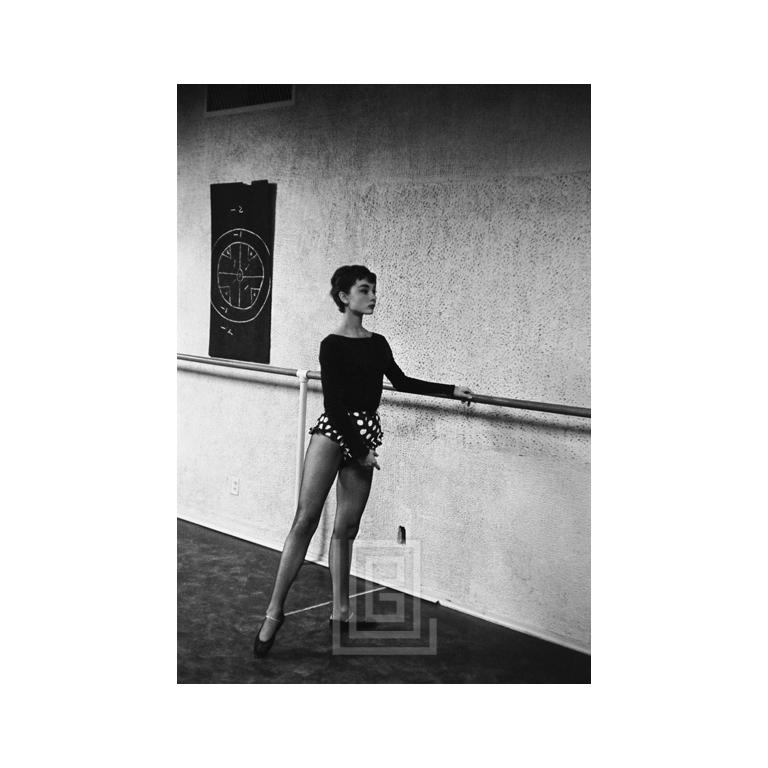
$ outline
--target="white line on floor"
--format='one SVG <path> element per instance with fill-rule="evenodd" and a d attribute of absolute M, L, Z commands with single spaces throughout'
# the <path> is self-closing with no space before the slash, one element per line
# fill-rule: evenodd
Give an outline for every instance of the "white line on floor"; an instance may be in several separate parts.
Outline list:
<path fill-rule="evenodd" d="M 285 616 L 291 615 L 306 611 L 311 610 L 315 608 L 331 605 L 333 601 L 327 601 L 322 603 L 317 604 L 300 609 L 285 613 Z M 350 598 L 386 589 L 386 587 L 380 587 L 351 595 L 350 594 Z"/>

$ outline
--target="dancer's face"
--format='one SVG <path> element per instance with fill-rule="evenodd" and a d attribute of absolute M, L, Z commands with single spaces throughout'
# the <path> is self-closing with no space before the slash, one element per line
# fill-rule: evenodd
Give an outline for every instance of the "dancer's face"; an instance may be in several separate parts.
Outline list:
<path fill-rule="evenodd" d="M 361 314 L 372 314 L 377 300 L 375 284 L 363 279 L 358 279 L 347 294 L 349 301 L 346 308 L 350 311 L 355 311 Z"/>

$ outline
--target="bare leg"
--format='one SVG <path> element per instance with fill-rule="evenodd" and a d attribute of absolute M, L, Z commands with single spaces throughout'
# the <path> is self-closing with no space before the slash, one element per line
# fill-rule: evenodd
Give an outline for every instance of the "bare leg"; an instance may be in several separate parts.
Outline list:
<path fill-rule="evenodd" d="M 303 563 L 310 542 L 319 522 L 324 504 L 341 462 L 341 448 L 337 443 L 324 435 L 313 434 L 305 456 L 300 493 L 294 520 L 285 542 L 278 567 L 271 597 L 266 613 L 275 618 L 279 618 L 283 612 L 283 607 L 288 593 Z M 277 622 L 265 621 L 259 634 L 260 640 L 268 640 L 277 628 Z"/>
<path fill-rule="evenodd" d="M 349 579 L 353 542 L 358 532 L 361 518 L 369 496 L 374 468 L 362 466 L 356 462 L 352 462 L 339 470 L 337 482 L 337 508 L 329 553 L 329 565 L 333 587 L 333 618 L 345 620 L 349 614 Z"/>

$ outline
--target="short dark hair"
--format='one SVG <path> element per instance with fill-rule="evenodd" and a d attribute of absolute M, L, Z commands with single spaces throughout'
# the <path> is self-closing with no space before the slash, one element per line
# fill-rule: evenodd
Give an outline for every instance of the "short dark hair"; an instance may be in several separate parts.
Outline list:
<path fill-rule="evenodd" d="M 338 268 L 334 273 L 331 279 L 331 286 L 330 295 L 336 304 L 338 309 L 343 314 L 346 310 L 346 306 L 340 299 L 338 294 L 340 290 L 348 294 L 354 285 L 358 280 L 365 279 L 376 285 L 376 275 L 372 272 L 362 265 L 346 265 Z"/>

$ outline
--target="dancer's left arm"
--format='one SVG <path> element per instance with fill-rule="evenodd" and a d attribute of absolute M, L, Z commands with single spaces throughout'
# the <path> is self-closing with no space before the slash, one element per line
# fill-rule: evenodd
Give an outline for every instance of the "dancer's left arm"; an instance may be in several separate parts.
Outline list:
<path fill-rule="evenodd" d="M 395 361 L 387 341 L 387 348 L 389 352 L 389 359 L 384 374 L 396 390 L 418 394 L 441 394 L 461 399 L 463 403 L 470 405 L 472 391 L 464 386 L 423 380 L 407 376 Z"/>

